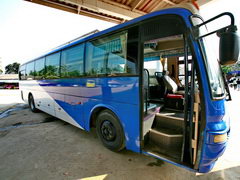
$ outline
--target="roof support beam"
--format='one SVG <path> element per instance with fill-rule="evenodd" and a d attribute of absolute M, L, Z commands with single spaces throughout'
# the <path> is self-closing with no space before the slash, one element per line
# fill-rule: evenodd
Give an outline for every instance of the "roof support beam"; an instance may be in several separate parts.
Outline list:
<path fill-rule="evenodd" d="M 79 0 L 24 0 L 34 3 L 39 4 L 58 9 L 65 11 L 90 17 L 107 21 L 119 24 L 132 19 L 146 14 L 147 13 L 162 9 L 163 8 L 167 8 L 172 6 L 178 4 L 185 2 L 190 2 L 193 0 L 134 0 Z M 214 0 L 196 0 L 200 6 Z M 140 6 L 144 6 L 144 8 L 140 10 Z"/>
<path fill-rule="evenodd" d="M 131 6 L 132 10 L 136 9 L 136 7 L 144 0 L 136 0 L 132 2 L 130 6 Z"/>
<path fill-rule="evenodd" d="M 156 5 L 152 10 L 151 12 L 159 10 L 164 4 L 166 2 L 162 1 Z"/>
<path fill-rule="evenodd" d="M 103 20 L 114 23 L 118 24 L 122 23 L 123 20 L 118 18 L 110 17 L 106 17 L 103 15 L 102 15 L 95 13 L 88 12 L 83 9 L 81 9 L 81 6 L 72 7 L 67 5 L 62 4 L 55 2 L 47 0 L 24 0 L 27 1 L 38 4 L 53 8 L 62 10 L 64 11 L 73 13 L 98 19 Z"/>
<path fill-rule="evenodd" d="M 136 13 L 138 12 L 133 12 L 123 8 L 115 6 L 111 4 L 97 0 L 64 0 L 64 2 L 72 4 L 83 7 L 96 12 L 106 14 L 117 17 L 127 20 L 131 20 L 132 19 L 140 16 L 144 14 Z"/>
<path fill-rule="evenodd" d="M 165 2 L 172 5 L 176 5 L 176 3 L 175 3 L 170 0 L 162 0 Z"/>
<path fill-rule="evenodd" d="M 129 7 L 132 5 L 128 6 L 114 1 L 108 0 L 102 0 L 102 1 L 113 5 L 116 6 L 129 10 L 140 14 L 143 15 L 147 14 L 146 13 L 142 11 L 136 9 L 132 9 L 132 7 Z M 145 0 L 141 0 L 143 1 Z"/>

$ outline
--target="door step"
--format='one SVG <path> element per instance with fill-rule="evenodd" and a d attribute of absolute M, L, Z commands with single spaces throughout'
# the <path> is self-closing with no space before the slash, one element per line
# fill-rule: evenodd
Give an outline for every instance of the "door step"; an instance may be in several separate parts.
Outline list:
<path fill-rule="evenodd" d="M 183 136 L 182 134 L 177 134 L 172 131 L 170 131 L 166 129 L 157 130 L 155 129 L 151 129 L 149 133 L 149 137 L 150 141 L 156 145 L 165 149 L 181 149 L 182 144 Z"/>
<path fill-rule="evenodd" d="M 175 115 L 174 113 L 170 113 L 166 114 L 157 113 L 155 117 L 155 119 L 153 129 L 166 129 L 170 131 L 168 132 L 175 132 L 177 134 L 182 134 L 184 126 L 184 118 L 178 117 L 173 116 Z"/>
<path fill-rule="evenodd" d="M 176 113 L 171 111 L 169 112 L 161 112 L 160 110 L 160 113 L 156 113 L 155 116 L 154 122 L 146 137 L 146 148 L 149 152 L 153 152 L 162 155 L 172 158 L 173 158 L 180 161 L 181 157 L 182 149 L 183 136 L 184 122 L 184 118 L 182 118 L 182 113 Z"/>

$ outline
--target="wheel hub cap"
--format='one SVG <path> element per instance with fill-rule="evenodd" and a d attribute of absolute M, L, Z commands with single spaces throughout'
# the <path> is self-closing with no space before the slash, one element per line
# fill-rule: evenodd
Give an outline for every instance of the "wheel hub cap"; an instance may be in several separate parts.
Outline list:
<path fill-rule="evenodd" d="M 111 122 L 107 121 L 104 121 L 102 124 L 101 128 L 101 132 L 103 136 L 104 139 L 108 141 L 113 141 L 115 139 L 116 135 L 116 131 L 114 127 Z"/>

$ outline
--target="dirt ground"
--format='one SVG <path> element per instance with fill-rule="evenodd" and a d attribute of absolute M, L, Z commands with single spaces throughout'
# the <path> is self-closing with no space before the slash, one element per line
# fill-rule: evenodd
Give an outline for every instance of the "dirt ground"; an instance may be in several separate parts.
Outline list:
<path fill-rule="evenodd" d="M 44 113 L 33 113 L 28 109 L 27 105 L 22 104 L 21 100 L 14 98 L 12 103 L 6 96 L 13 95 L 19 95 L 18 91 L 14 90 L 9 93 L 9 91 L 0 90 L 0 180 L 31 179 L 55 179 L 59 180 L 64 179 L 74 180 L 83 179 L 126 179 L 135 180 L 148 179 L 169 180 L 176 179 L 180 180 L 197 179 L 202 180 L 211 179 L 215 180 L 226 179 L 240 179 L 240 158 L 235 156 L 240 150 L 239 146 L 234 146 L 240 142 L 230 138 L 230 149 L 227 149 L 227 155 L 220 159 L 215 169 L 215 172 L 198 176 L 194 173 L 159 160 L 139 154 L 131 152 L 126 150 L 120 153 L 115 153 L 110 151 L 104 147 L 97 138 L 95 131 L 90 132 L 86 132 Z M 239 126 L 233 130 L 233 136 L 239 132 Z M 234 107 L 240 102 L 234 101 Z M 9 103 L 2 103 L 7 100 Z M 11 112 L 6 110 L 11 108 Z M 240 92 L 234 92 L 235 94 Z"/>

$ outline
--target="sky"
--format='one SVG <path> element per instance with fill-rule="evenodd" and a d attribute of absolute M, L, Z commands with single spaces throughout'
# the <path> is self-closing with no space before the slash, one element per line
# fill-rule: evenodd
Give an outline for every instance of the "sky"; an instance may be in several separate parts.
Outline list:
<path fill-rule="evenodd" d="M 237 26 L 239 30 L 238 31 L 239 36 L 240 34 L 240 15 L 239 11 L 240 7 L 239 0 L 214 0 L 202 6 L 200 10 L 201 15 L 204 19 L 205 21 L 215 16 L 224 12 L 230 12 L 234 15 L 235 19 L 235 23 Z M 209 32 L 222 28 L 228 25 L 230 25 L 230 19 L 228 16 L 224 16 L 212 22 L 207 24 L 207 28 Z M 207 41 L 211 42 L 211 46 L 207 46 L 210 50 L 212 54 L 213 52 L 214 57 L 219 58 L 219 37 L 215 34 L 206 37 Z"/>
<path fill-rule="evenodd" d="M 202 17 L 206 20 L 219 14 L 225 12 L 230 12 L 234 14 L 236 25 L 238 26 L 239 32 L 240 30 L 240 5 L 239 0 L 213 0 L 206 4 L 201 7 L 200 12 Z M 223 26 L 225 23 L 229 22 L 229 19 L 221 19 L 217 22 L 214 22 L 215 29 L 216 28 Z"/>
<path fill-rule="evenodd" d="M 23 63 L 51 49 L 96 29 L 101 30 L 114 26 L 115 24 L 71 13 L 67 12 L 20 0 L 0 0 L 0 55 L 3 67 L 10 63 L 16 62 Z"/>
<path fill-rule="evenodd" d="M 96 29 L 102 30 L 114 26 L 115 24 L 67 12 L 20 0 L 0 0 L 0 56 L 3 68 L 10 63 L 16 62 L 23 63 L 49 50 L 84 34 Z M 201 13 L 205 20 L 210 18 L 222 12 L 227 11 L 233 12 L 237 19 L 238 26 L 240 29 L 239 14 L 240 5 L 236 3 L 238 0 L 213 0 L 213 1 L 201 7 Z"/>

